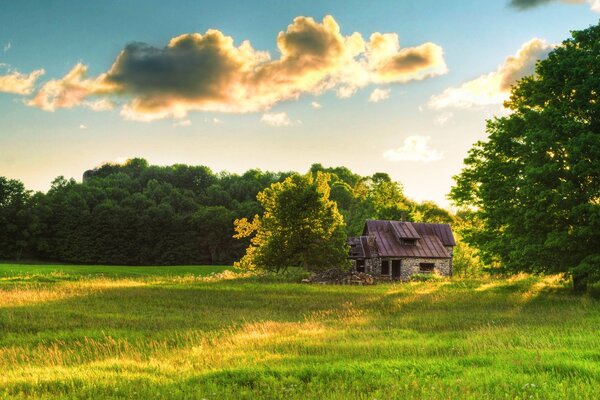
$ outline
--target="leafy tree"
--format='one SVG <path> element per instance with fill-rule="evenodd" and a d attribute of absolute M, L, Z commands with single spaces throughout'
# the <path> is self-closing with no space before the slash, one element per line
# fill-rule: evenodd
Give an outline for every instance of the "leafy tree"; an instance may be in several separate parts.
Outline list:
<path fill-rule="evenodd" d="M 20 259 L 23 252 L 29 245 L 30 239 L 36 228 L 36 222 L 30 208 L 31 193 L 25 189 L 23 184 L 19 181 L 5 178 L 0 176 L 0 258 L 13 258 Z"/>
<path fill-rule="evenodd" d="M 348 264 L 345 226 L 342 215 L 338 211 L 336 203 L 329 199 L 330 189 L 329 185 L 330 175 L 318 172 L 314 178 L 310 173 L 304 176 L 296 174 L 289 177 L 282 182 L 273 184 L 258 195 L 258 200 L 264 208 L 263 217 L 255 216 L 251 222 L 246 218 L 235 220 L 236 239 L 254 235 L 244 257 L 236 265 L 249 269 L 259 268 L 276 271 L 284 270 L 289 266 L 299 266 L 311 271 L 334 267 L 344 267 Z"/>
<path fill-rule="evenodd" d="M 535 75 L 523 79 L 513 88 L 510 100 L 504 104 L 512 113 L 507 116 L 491 120 L 487 122 L 488 141 L 477 143 L 470 151 L 461 174 L 455 177 L 456 184 L 451 193 L 451 198 L 459 205 L 474 208 L 483 229 L 473 231 L 465 239 L 479 248 L 485 261 L 498 260 L 504 270 L 540 273 L 566 273 L 572 277 L 575 291 L 585 290 L 587 283 L 600 281 L 600 24 L 585 30 L 572 32 L 572 36 L 553 51 L 546 60 L 538 62 Z"/>

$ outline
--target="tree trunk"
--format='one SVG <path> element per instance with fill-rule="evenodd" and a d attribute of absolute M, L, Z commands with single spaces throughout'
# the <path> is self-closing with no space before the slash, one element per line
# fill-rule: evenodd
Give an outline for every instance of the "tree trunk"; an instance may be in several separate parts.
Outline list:
<path fill-rule="evenodd" d="M 575 293 L 585 293 L 587 290 L 587 274 L 580 274 L 578 275 L 574 275 L 572 276 L 573 284 L 573 289 Z"/>

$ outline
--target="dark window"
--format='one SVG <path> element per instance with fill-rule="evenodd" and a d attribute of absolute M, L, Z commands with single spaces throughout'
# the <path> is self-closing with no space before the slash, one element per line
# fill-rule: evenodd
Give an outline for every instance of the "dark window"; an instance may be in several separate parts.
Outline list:
<path fill-rule="evenodd" d="M 357 272 L 365 272 L 365 261 L 363 260 L 357 260 L 356 263 L 356 268 Z"/>
<path fill-rule="evenodd" d="M 389 275 L 390 273 L 390 271 L 389 260 L 382 260 L 381 270 L 381 274 L 384 275 Z"/>
<path fill-rule="evenodd" d="M 419 265 L 419 269 L 421 273 L 432 273 L 434 270 L 435 264 L 433 263 L 420 263 Z"/>
<path fill-rule="evenodd" d="M 396 260 L 392 260 L 392 272 L 391 270 L 392 279 L 399 279 L 401 276 L 401 260 L 397 259 Z"/>
<path fill-rule="evenodd" d="M 412 246 L 416 245 L 416 239 L 402 239 L 401 242 L 402 245 L 407 245 Z"/>

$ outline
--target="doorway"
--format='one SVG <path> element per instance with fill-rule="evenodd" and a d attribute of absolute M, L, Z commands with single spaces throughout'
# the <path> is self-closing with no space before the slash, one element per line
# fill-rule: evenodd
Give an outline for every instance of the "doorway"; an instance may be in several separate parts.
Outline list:
<path fill-rule="evenodd" d="M 401 275 L 401 260 L 392 260 L 392 279 L 396 280 L 400 279 Z"/>

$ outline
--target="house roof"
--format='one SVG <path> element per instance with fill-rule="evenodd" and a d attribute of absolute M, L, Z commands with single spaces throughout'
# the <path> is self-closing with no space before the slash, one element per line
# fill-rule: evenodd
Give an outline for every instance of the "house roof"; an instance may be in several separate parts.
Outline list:
<path fill-rule="evenodd" d="M 371 258 L 372 254 L 371 249 L 368 243 L 368 236 L 359 236 L 357 237 L 349 237 L 347 242 L 350 246 L 350 258 Z"/>
<path fill-rule="evenodd" d="M 396 221 L 378 220 L 367 220 L 363 232 L 363 237 L 373 236 L 375 240 L 376 252 L 382 257 L 414 257 L 437 258 L 450 258 L 450 255 L 444 246 L 454 246 L 455 243 L 450 226 L 446 224 L 418 223 Z"/>

